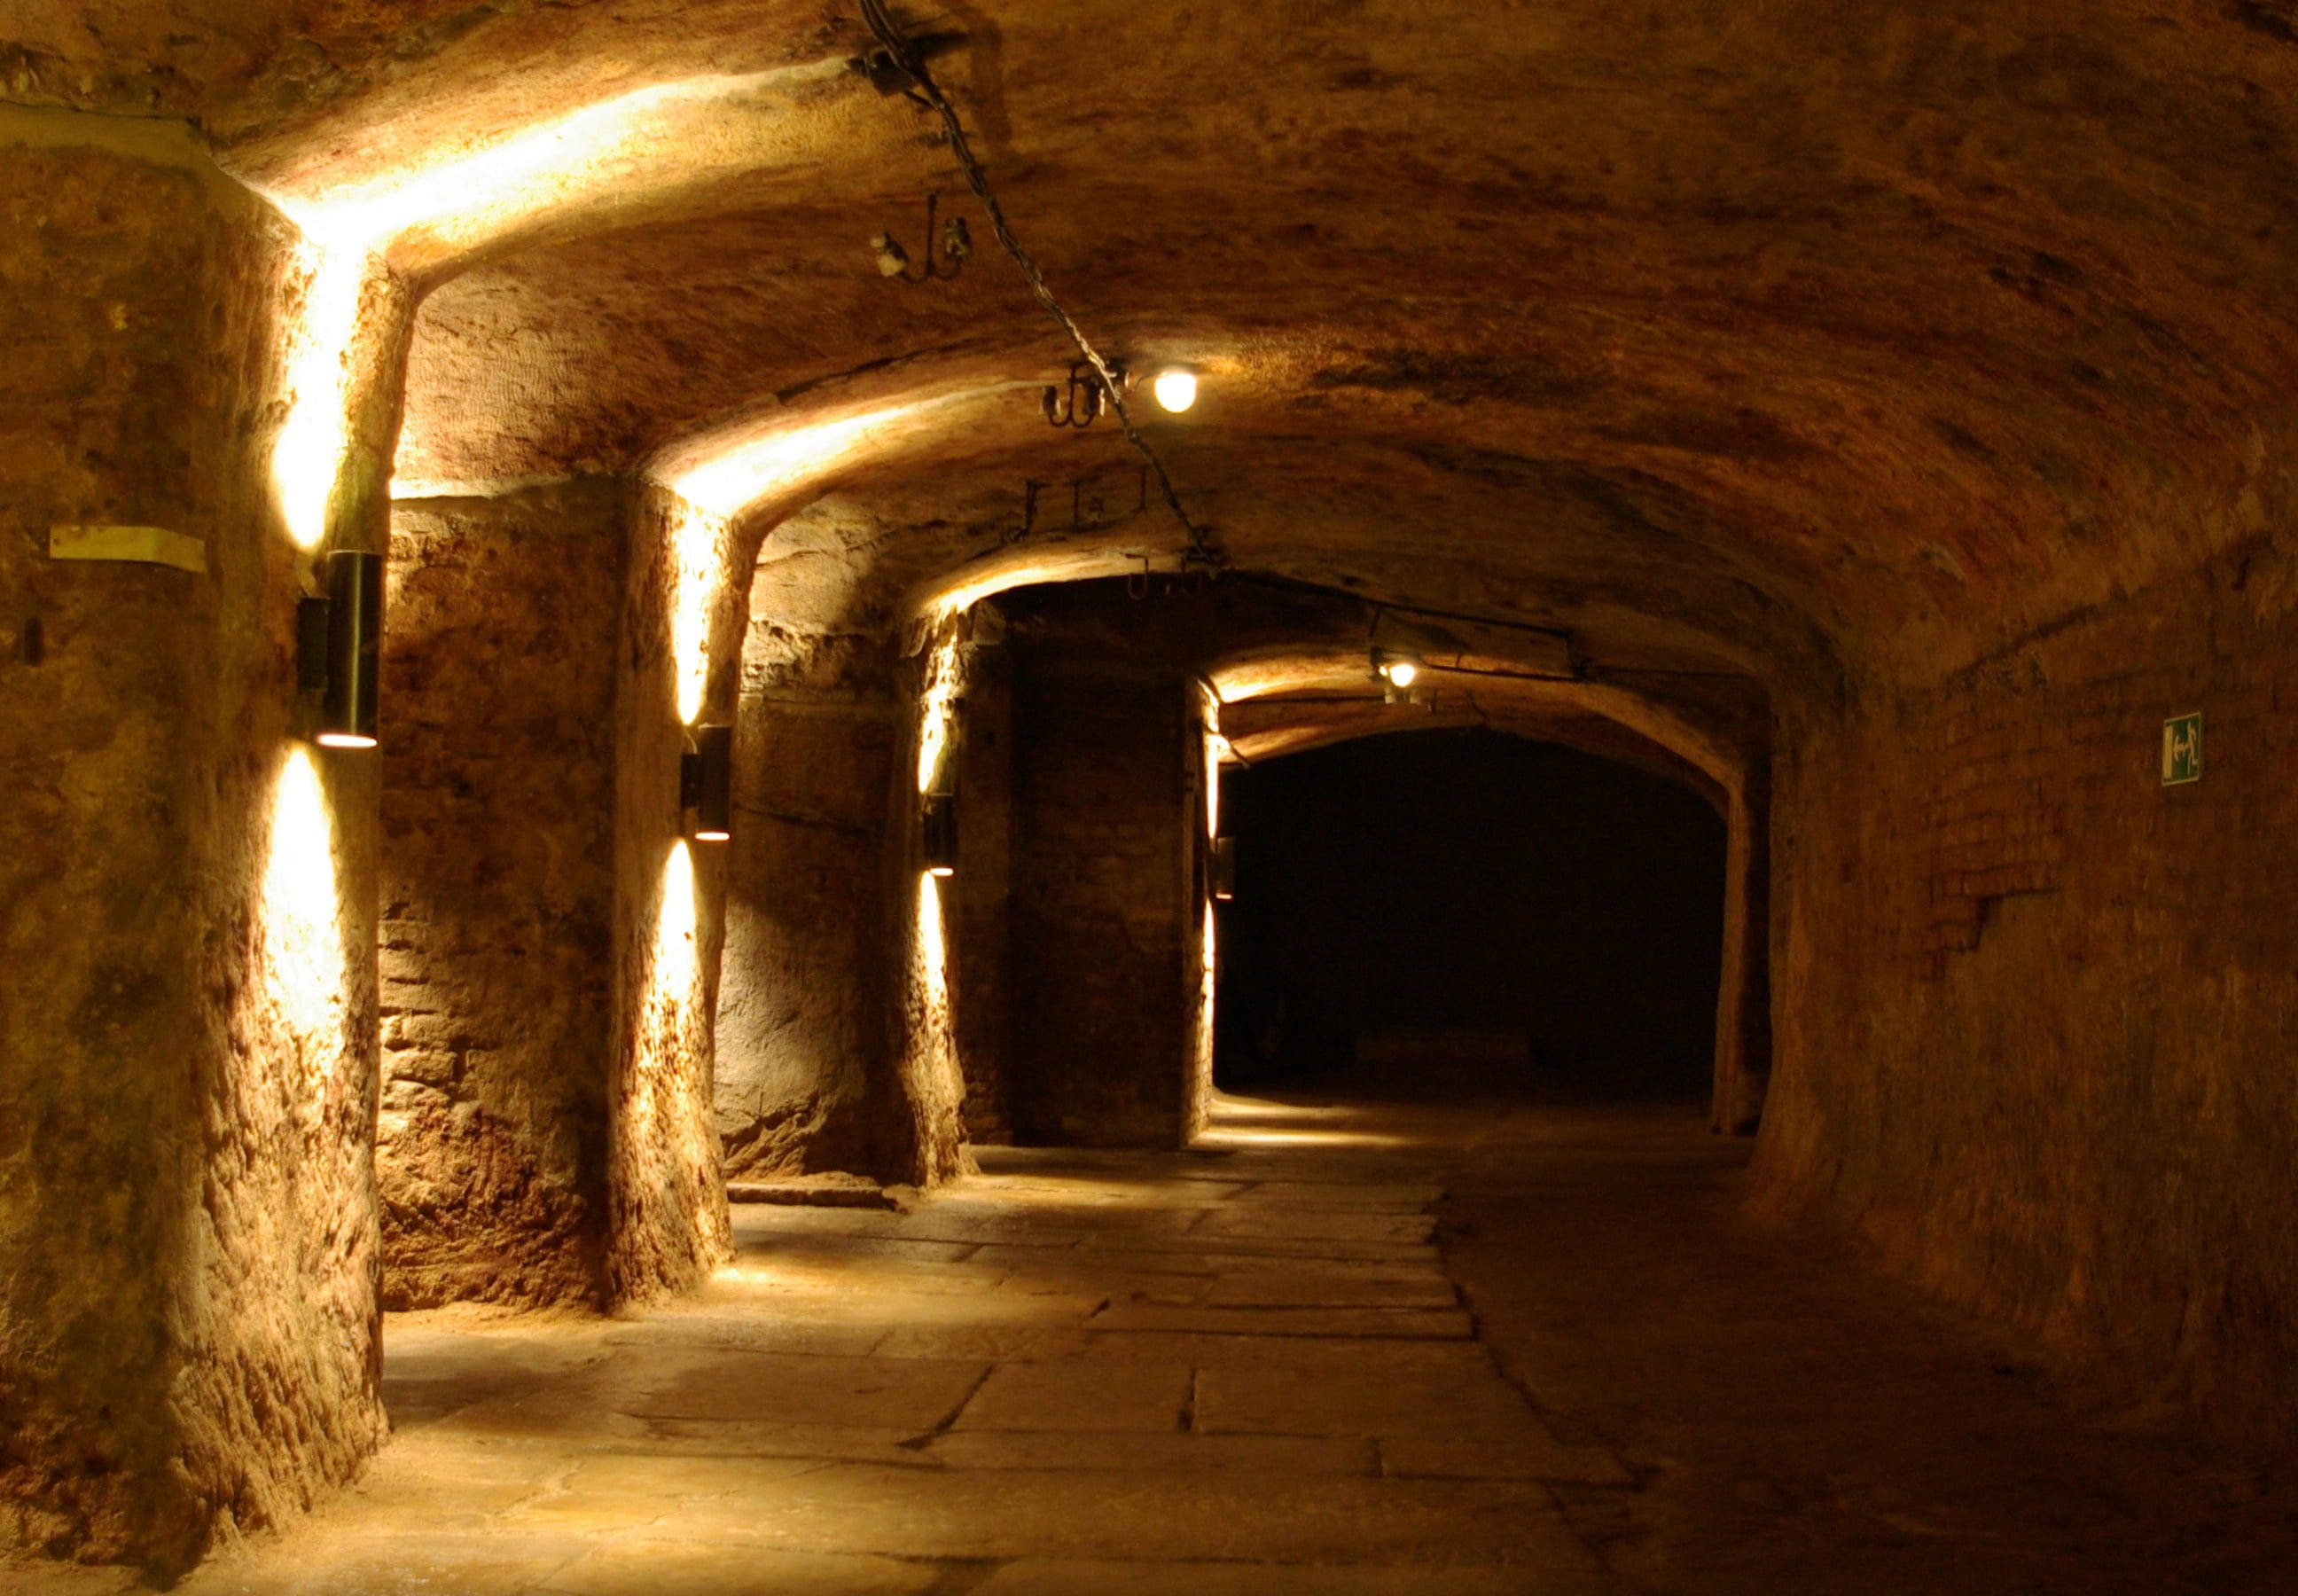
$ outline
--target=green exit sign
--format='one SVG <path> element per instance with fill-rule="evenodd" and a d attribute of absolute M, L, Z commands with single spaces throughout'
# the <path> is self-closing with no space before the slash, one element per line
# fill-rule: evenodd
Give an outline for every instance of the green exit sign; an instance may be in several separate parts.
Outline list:
<path fill-rule="evenodd" d="M 2162 750 L 2162 780 L 2164 786 L 2196 782 L 2203 774 L 2203 715 L 2199 712 L 2168 719 L 2163 725 Z"/>

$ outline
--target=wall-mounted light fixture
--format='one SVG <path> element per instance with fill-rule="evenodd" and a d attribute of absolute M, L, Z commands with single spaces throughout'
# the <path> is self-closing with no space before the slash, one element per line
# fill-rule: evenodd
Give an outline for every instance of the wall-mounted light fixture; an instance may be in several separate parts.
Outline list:
<path fill-rule="evenodd" d="M 681 764 L 681 804 L 683 834 L 698 842 L 724 843 L 732 839 L 732 777 L 734 728 L 730 725 L 703 725 L 693 728 L 690 747 L 682 753 Z"/>
<path fill-rule="evenodd" d="M 1199 380 L 1197 374 L 1189 368 L 1176 367 L 1162 370 L 1153 380 L 1153 392 L 1159 405 L 1169 413 L 1179 414 L 1189 410 L 1197 401 Z"/>
<path fill-rule="evenodd" d="M 908 284 L 954 279 L 961 275 L 972 252 L 970 232 L 963 217 L 952 216 L 937 233 L 938 195 L 930 194 L 926 225 L 927 258 L 919 269 L 913 270 L 909 254 L 889 232 L 879 232 L 871 243 L 881 276 Z"/>
<path fill-rule="evenodd" d="M 922 799 L 921 817 L 923 867 L 927 874 L 944 879 L 955 876 L 958 860 L 958 820 L 955 797 L 952 794 L 926 794 Z"/>
<path fill-rule="evenodd" d="M 327 558 L 327 597 L 302 599 L 297 615 L 298 680 L 301 690 L 319 695 L 319 708 L 312 739 L 321 746 L 335 748 L 374 748 L 378 741 L 380 644 L 383 621 L 384 557 L 376 552 L 336 551 Z"/>
<path fill-rule="evenodd" d="M 1422 657 L 1410 651 L 1376 646 L 1371 656 L 1374 674 L 1384 683 L 1385 702 L 1418 702 L 1416 685 L 1426 668 Z"/>
<path fill-rule="evenodd" d="M 1236 896 L 1236 839 L 1232 837 L 1221 837 L 1211 839 L 1208 865 L 1208 888 L 1211 897 L 1217 902 L 1232 902 Z"/>
<path fill-rule="evenodd" d="M 1046 420 L 1051 426 L 1081 430 L 1092 426 L 1109 408 L 1109 387 L 1090 362 L 1072 361 L 1065 385 L 1048 385 L 1043 392 L 1042 407 Z M 1112 360 L 1106 363 L 1118 388 L 1129 390 L 1132 382 L 1123 361 Z"/>

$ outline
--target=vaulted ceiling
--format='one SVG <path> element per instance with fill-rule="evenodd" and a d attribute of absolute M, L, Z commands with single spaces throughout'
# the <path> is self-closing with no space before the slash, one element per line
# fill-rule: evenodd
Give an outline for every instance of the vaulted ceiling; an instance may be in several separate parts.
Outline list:
<path fill-rule="evenodd" d="M 983 0 L 902 12 L 965 119 L 1018 232 L 1095 341 L 1140 366 L 1186 360 L 1206 376 L 1199 408 L 1150 426 L 1185 502 L 1236 564 L 1573 630 L 1594 657 L 1797 680 L 1844 669 L 1940 670 L 2261 529 L 2286 509 L 2298 365 L 2298 4 L 2291 0 L 1269 0 L 1228 4 Z M 1036 397 L 1071 356 L 987 227 L 930 115 L 849 66 L 871 44 L 852 6 L 781 0 L 36 2 L 0 50 L 0 92 L 17 100 L 197 119 L 231 167 L 300 213 L 341 224 L 425 284 L 399 474 L 403 492 L 479 492 L 575 475 L 645 471 L 673 482 L 765 450 L 727 508 L 827 517 L 898 586 L 930 581 L 1028 534 L 1170 543 L 1157 510 L 1124 515 L 1135 467 L 1117 438 L 1047 428 Z M 905 285 L 880 278 L 868 241 L 886 228 L 922 256 L 926 195 L 968 219 L 977 253 L 957 281 Z M 1070 529 L 1073 482 L 1103 505 Z"/>

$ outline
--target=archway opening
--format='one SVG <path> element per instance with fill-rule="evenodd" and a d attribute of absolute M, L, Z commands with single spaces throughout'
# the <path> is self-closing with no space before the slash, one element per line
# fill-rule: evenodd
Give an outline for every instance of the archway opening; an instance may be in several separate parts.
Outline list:
<path fill-rule="evenodd" d="M 1221 907 L 1215 1079 L 1223 1089 L 1252 1089 L 1340 1078 L 1385 1089 L 1704 1101 L 1709 1090 L 1722 949 L 1726 839 L 1723 821 L 1698 794 L 1651 773 L 1555 745 L 1476 729 L 1401 732 L 1357 740 L 1228 773 L 1222 802 L 1236 852 L 1236 897 Z"/>

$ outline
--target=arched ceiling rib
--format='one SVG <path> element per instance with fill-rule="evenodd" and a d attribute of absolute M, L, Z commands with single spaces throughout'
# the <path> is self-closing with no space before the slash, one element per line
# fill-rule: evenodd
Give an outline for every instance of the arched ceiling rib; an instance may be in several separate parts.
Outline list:
<path fill-rule="evenodd" d="M 1425 676 L 1425 705 L 1387 705 L 1370 679 L 1366 654 L 1361 649 L 1306 643 L 1258 649 L 1212 664 L 1206 674 L 1221 701 L 1221 729 L 1239 756 L 1252 761 L 1355 737 L 1422 726 L 1478 724 L 1555 740 L 1643 765 L 1681 781 L 1688 776 L 1710 797 L 1740 793 L 1768 755 L 1768 709 L 1761 699 L 1733 686 L 1685 680 L 1657 692 L 1652 685 L 1490 674 L 1469 676 L 1432 668 Z M 1638 752 L 1640 743 L 1666 757 L 1658 761 Z"/>
<path fill-rule="evenodd" d="M 1401 710 L 1373 701 L 1299 702 L 1279 700 L 1240 717 L 1237 731 L 1226 739 L 1238 764 L 1255 765 L 1366 738 L 1439 730 L 1485 729 L 1538 741 L 1556 743 L 1634 767 L 1696 790 L 1729 820 L 1737 774 L 1729 785 L 1651 738 L 1605 715 L 1562 704 L 1527 702 L 1508 692 L 1454 695 L 1424 707 Z"/>
<path fill-rule="evenodd" d="M 1753 573 L 1701 541 L 1712 530 L 1671 520 L 1699 508 L 1663 494 L 1589 493 L 1577 469 L 1539 462 L 1421 458 L 1399 445 L 1236 435 L 1227 427 L 1164 441 L 1178 474 L 1219 509 L 1217 531 L 1231 561 L 1242 569 L 1277 574 L 1382 600 L 1536 623 L 1572 633 L 1585 657 L 1608 665 L 1750 671 L 1829 669 L 1828 644 L 1797 608 L 1768 599 Z M 939 435 L 917 445 L 935 451 L 931 466 L 897 456 L 817 485 L 837 490 L 775 527 L 762 556 L 782 577 L 846 595 L 847 625 L 896 624 L 923 611 L 1032 583 L 1114 575 L 1175 563 L 1183 542 L 1113 435 L 1074 442 L 1027 418 L 1016 430 L 967 429 L 974 452 L 956 453 Z M 1040 481 L 1032 530 L 1024 534 L 1029 480 Z"/>
<path fill-rule="evenodd" d="M 1106 581 L 1039 587 L 1012 593 L 998 605 L 999 624 L 988 636 L 1037 667 L 1142 669 L 1198 681 L 1211 692 L 1217 728 L 1244 757 L 1260 757 L 1317 742 L 1431 725 L 1487 724 L 1628 760 L 1693 786 L 1723 806 L 1760 796 L 1768 769 L 1773 714 L 1765 693 L 1747 677 L 1665 674 L 1628 680 L 1586 673 L 1559 653 L 1554 637 L 1518 627 L 1486 627 L 1455 616 L 1391 611 L 1348 596 L 1290 584 L 1253 582 L 1133 583 Z M 1418 702 L 1389 703 L 1371 668 L 1370 643 L 1405 638 L 1422 649 L 1426 667 Z"/>

